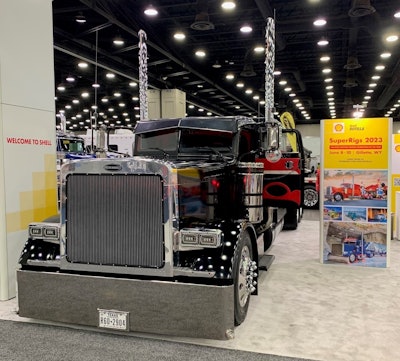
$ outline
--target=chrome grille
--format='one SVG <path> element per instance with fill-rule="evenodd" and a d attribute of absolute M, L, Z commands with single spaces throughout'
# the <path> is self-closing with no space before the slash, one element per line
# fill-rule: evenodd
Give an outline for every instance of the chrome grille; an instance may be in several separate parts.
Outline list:
<path fill-rule="evenodd" d="M 67 177 L 66 196 L 66 255 L 69 262 L 103 265 L 158 268 L 164 265 L 164 243 L 162 201 L 162 179 L 159 175 L 71 174 Z"/>

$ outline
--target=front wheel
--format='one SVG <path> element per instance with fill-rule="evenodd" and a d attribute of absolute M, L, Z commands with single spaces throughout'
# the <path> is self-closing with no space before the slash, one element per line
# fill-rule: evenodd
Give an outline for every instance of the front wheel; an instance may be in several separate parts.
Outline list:
<path fill-rule="evenodd" d="M 233 265 L 234 289 L 234 318 L 236 326 L 241 324 L 245 320 L 250 300 L 251 293 L 255 291 L 257 273 L 255 272 L 257 267 L 255 262 L 253 260 L 253 251 L 250 236 L 248 232 L 244 231 L 241 235 L 235 251 Z"/>
<path fill-rule="evenodd" d="M 315 187 L 311 186 L 306 186 L 304 189 L 304 206 L 307 208 L 317 208 L 319 200 L 319 196 L 317 191 L 316 191 Z"/>
<path fill-rule="evenodd" d="M 335 193 L 333 197 L 334 199 L 334 201 L 339 202 L 343 200 L 343 198 L 342 194 L 338 193 Z"/>

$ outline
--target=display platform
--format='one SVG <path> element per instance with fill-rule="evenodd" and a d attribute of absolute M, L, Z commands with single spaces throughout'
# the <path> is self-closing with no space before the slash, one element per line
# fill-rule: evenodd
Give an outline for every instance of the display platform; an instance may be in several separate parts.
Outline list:
<path fill-rule="evenodd" d="M 234 286 L 215 286 L 159 281 L 152 281 L 45 272 L 17 270 L 18 301 L 19 316 L 42 320 L 97 327 L 107 330 L 126 332 L 131 331 L 166 335 L 226 340 L 234 337 Z"/>

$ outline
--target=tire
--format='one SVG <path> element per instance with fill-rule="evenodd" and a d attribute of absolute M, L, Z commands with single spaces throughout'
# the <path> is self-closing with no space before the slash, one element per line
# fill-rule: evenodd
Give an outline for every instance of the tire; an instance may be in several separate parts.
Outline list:
<path fill-rule="evenodd" d="M 288 208 L 284 220 L 283 230 L 296 230 L 298 225 L 299 219 L 299 213 L 297 208 Z"/>
<path fill-rule="evenodd" d="M 314 186 L 305 186 L 304 189 L 304 201 L 303 203 L 305 208 L 311 209 L 316 208 L 318 207 L 319 201 L 319 195 Z"/>
<path fill-rule="evenodd" d="M 251 292 L 252 293 L 255 289 L 253 284 L 254 278 L 258 275 L 254 273 L 256 267 L 253 261 L 253 251 L 250 236 L 248 232 L 244 231 L 241 235 L 235 251 L 233 263 L 234 291 L 234 317 L 235 325 L 238 326 L 245 320 L 249 305 Z"/>
<path fill-rule="evenodd" d="M 271 228 L 268 229 L 268 230 L 264 232 L 263 237 L 264 248 L 264 252 L 268 250 L 271 246 L 273 241 L 273 233 Z"/>
<path fill-rule="evenodd" d="M 354 263 L 355 262 L 357 258 L 355 254 L 353 253 L 351 253 L 349 257 L 349 259 L 350 263 Z"/>
<path fill-rule="evenodd" d="M 334 201 L 339 202 L 343 200 L 343 196 L 339 193 L 335 193 L 333 196 Z"/>

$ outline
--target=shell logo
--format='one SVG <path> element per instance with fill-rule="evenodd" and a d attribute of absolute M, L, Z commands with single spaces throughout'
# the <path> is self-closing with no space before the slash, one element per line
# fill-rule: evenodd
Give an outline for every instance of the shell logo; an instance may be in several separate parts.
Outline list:
<path fill-rule="evenodd" d="M 398 144 L 395 146 L 395 150 L 396 152 L 400 152 L 400 144 Z"/>
<path fill-rule="evenodd" d="M 334 133 L 343 133 L 344 131 L 344 124 L 342 123 L 337 123 L 333 124 L 333 129 Z"/>

